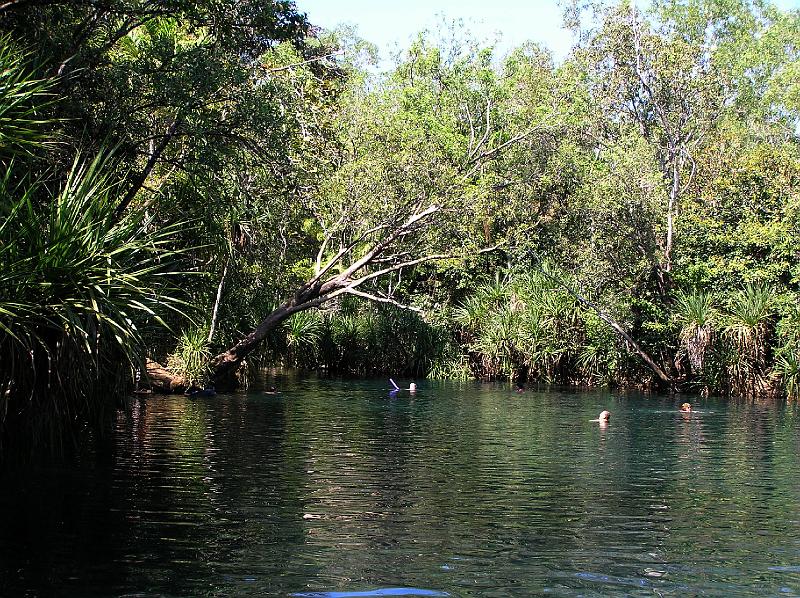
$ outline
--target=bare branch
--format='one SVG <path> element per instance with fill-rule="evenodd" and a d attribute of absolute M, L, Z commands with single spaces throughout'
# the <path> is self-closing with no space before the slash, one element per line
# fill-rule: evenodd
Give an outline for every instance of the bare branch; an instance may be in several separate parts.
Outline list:
<path fill-rule="evenodd" d="M 487 97 L 486 106 L 486 118 L 484 134 L 481 139 L 468 154 L 466 164 L 472 163 L 474 156 L 479 152 L 480 148 L 484 146 L 488 139 L 490 134 L 490 126 L 491 100 Z"/>
<path fill-rule="evenodd" d="M 348 288 L 344 289 L 344 293 L 349 294 L 367 299 L 371 301 L 390 304 L 402 309 L 412 311 L 420 314 L 424 313 L 422 309 L 409 305 L 403 304 L 387 297 L 382 297 L 354 289 Z"/>
<path fill-rule="evenodd" d="M 410 255 L 410 252 L 406 251 L 401 253 L 374 259 L 372 262 L 373 264 L 386 263 L 390 263 L 394 262 L 399 259 L 404 258 Z"/>
<path fill-rule="evenodd" d="M 351 243 L 344 247 L 322 267 L 318 271 L 314 278 L 309 281 L 308 286 L 312 285 L 319 281 L 326 273 L 359 243 L 371 235 L 390 226 L 386 224 L 381 224 L 365 231 L 351 242 Z M 318 264 L 321 255 L 321 252 L 318 256 Z M 321 247 L 320 252 L 323 251 Z"/>
<path fill-rule="evenodd" d="M 514 136 L 501 144 L 493 148 L 480 153 L 471 158 L 464 166 L 471 166 L 464 174 L 462 178 L 466 179 L 474 173 L 476 168 L 482 160 L 489 158 L 500 152 L 509 146 L 525 139 L 538 131 L 546 131 L 556 128 L 551 126 L 540 123 L 519 134 Z"/>
<path fill-rule="evenodd" d="M 322 257 L 327 246 L 333 235 L 333 232 L 325 235 L 323 241 L 317 254 L 315 270 L 316 275 L 318 276 L 322 268 Z M 334 225 L 331 230 L 335 232 L 339 225 L 343 222 L 345 216 L 343 213 Z"/>
<path fill-rule="evenodd" d="M 264 70 L 269 73 L 274 73 L 299 67 L 311 63 L 323 60 L 335 56 L 344 54 L 344 50 L 340 50 L 321 56 L 315 57 L 299 62 L 279 67 L 271 68 L 265 68 Z"/>
<path fill-rule="evenodd" d="M 176 115 L 162 139 L 160 143 L 154 149 L 141 173 L 134 178 L 128 191 L 117 207 L 114 213 L 114 218 L 118 220 L 136 195 L 153 169 L 169 143 L 173 138 L 178 130 L 179 122 L 179 115 Z"/>
<path fill-rule="evenodd" d="M 475 133 L 473 119 L 469 106 L 468 102 L 464 104 L 464 108 L 466 113 L 470 129 L 470 135 L 468 147 L 468 156 L 471 155 L 473 149 L 473 145 L 475 141 Z"/>
<path fill-rule="evenodd" d="M 441 210 L 440 206 L 433 204 L 423 211 L 409 217 L 406 222 L 393 231 L 384 239 L 376 244 L 360 259 L 355 262 L 343 273 L 342 278 L 346 279 L 350 278 L 353 274 L 368 264 L 400 236 L 403 232 L 416 223 Z"/>
<path fill-rule="evenodd" d="M 354 288 L 369 280 L 375 279 L 385 274 L 399 270 L 403 268 L 412 266 L 431 261 L 437 261 L 447 259 L 453 259 L 466 257 L 463 254 L 453 253 L 447 254 L 431 254 L 412 260 L 397 263 L 385 268 L 373 272 L 353 281 L 348 284 L 348 288 Z M 475 256 L 497 250 L 500 246 L 499 244 L 494 246 L 482 249 L 474 253 Z"/>

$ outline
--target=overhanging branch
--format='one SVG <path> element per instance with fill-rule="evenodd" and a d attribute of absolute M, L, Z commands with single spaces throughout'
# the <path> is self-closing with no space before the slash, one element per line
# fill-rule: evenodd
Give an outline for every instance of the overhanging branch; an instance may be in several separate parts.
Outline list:
<path fill-rule="evenodd" d="M 419 308 L 404 304 L 390 298 L 371 294 L 352 288 L 345 288 L 344 293 L 364 298 L 371 301 L 390 304 L 402 309 L 412 311 L 421 314 L 425 312 Z"/>

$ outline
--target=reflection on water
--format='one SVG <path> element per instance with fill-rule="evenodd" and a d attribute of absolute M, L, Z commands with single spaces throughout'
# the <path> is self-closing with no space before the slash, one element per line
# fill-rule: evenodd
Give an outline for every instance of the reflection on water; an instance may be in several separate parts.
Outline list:
<path fill-rule="evenodd" d="M 213 398 L 149 397 L 118 418 L 110 456 L 86 459 L 76 465 L 4 473 L 0 498 L 0 595 L 275 596 L 528 596 L 546 593 L 562 596 L 800 595 L 800 428 L 796 409 L 705 400 L 693 413 L 678 413 L 680 400 L 608 393 L 516 392 L 502 387 L 421 384 L 417 393 L 389 393 L 387 383 L 308 381 L 286 385 L 280 394 L 221 395 Z M 613 412 L 608 426 L 591 421 L 603 408 Z"/>

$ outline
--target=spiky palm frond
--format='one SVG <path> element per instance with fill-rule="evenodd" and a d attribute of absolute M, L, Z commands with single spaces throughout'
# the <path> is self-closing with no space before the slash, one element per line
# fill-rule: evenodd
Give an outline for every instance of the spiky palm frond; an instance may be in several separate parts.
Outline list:
<path fill-rule="evenodd" d="M 683 344 L 692 369 L 695 374 L 701 373 L 704 365 L 705 356 L 713 341 L 714 327 L 718 314 L 715 304 L 715 298 L 712 293 L 700 290 L 693 290 L 689 292 L 681 292 L 676 295 L 674 307 L 675 318 L 682 326 L 679 336 Z"/>
<path fill-rule="evenodd" d="M 716 300 L 714 296 L 711 292 L 700 290 L 693 290 L 689 292 L 680 292 L 675 295 L 674 313 L 677 320 L 685 325 L 700 327 L 711 324 L 716 320 L 718 313 L 715 306 Z"/>
<path fill-rule="evenodd" d="M 342 346 L 350 346 L 358 344 L 360 339 L 360 331 L 359 320 L 356 314 L 337 314 L 332 320 L 331 325 L 333 341 L 336 344 Z"/>
<path fill-rule="evenodd" d="M 730 298 L 728 306 L 729 327 L 735 327 L 752 329 L 765 322 L 775 313 L 776 303 L 776 295 L 775 290 L 766 285 L 757 285 L 749 284 L 733 294 Z"/>
<path fill-rule="evenodd" d="M 60 190 L 53 197 L 44 185 L 29 182 L 22 186 L 12 186 L 9 175 L 0 180 L 0 204 L 9 207 L 0 217 L 0 349 L 4 363 L 14 363 L 13 368 L 2 368 L 2 387 L 10 391 L 10 400 L 39 396 L 52 400 L 55 408 L 73 412 L 96 402 L 107 385 L 131 379 L 131 371 L 143 361 L 142 328 L 154 322 L 163 324 L 165 310 L 181 310 L 183 304 L 168 279 L 177 252 L 168 249 L 177 226 L 154 229 L 151 221 L 134 212 L 118 220 L 115 216 L 117 189 L 111 178 L 108 160 L 101 156 L 88 163 L 77 157 Z"/>
<path fill-rule="evenodd" d="M 50 128 L 57 121 L 47 115 L 47 109 L 54 97 L 51 91 L 54 81 L 35 77 L 28 65 L 30 56 L 14 47 L 8 34 L 0 37 L 0 157 L 7 159 L 19 154 L 29 154 L 33 151 L 52 143 Z"/>
<path fill-rule="evenodd" d="M 800 349 L 797 347 L 792 347 L 786 346 L 781 349 L 776 356 L 775 365 L 775 373 L 780 380 L 786 393 L 786 397 L 791 400 L 795 400 L 800 399 Z"/>
<path fill-rule="evenodd" d="M 454 309 L 454 321 L 467 330 L 471 332 L 476 332 L 484 320 L 490 309 L 489 304 L 485 302 L 481 296 L 477 295 L 472 295 L 465 300 Z"/>
<path fill-rule="evenodd" d="M 754 285 L 750 284 L 731 295 L 728 305 L 727 316 L 728 323 L 724 331 L 733 346 L 735 357 L 730 367 L 731 377 L 735 391 L 741 394 L 761 394 L 769 388 L 766 370 L 766 362 L 770 322 L 775 313 L 776 303 L 776 295 L 773 289 L 765 285 Z"/>
<path fill-rule="evenodd" d="M 475 342 L 471 344 L 470 349 L 482 355 L 490 377 L 500 376 L 509 377 L 515 368 L 522 364 L 523 360 L 522 348 L 525 342 L 525 332 L 522 324 L 521 315 L 513 310 L 509 303 L 498 310 L 485 322 Z"/>
<path fill-rule="evenodd" d="M 322 328 L 322 319 L 318 311 L 315 310 L 299 311 L 287 319 L 285 324 L 288 346 L 296 348 L 310 348 L 315 346 L 320 337 Z"/>
<path fill-rule="evenodd" d="M 577 364 L 584 381 L 589 383 L 596 382 L 605 382 L 607 378 L 608 369 L 605 362 L 606 353 L 600 347 L 590 344 L 582 347 L 577 358 Z"/>
<path fill-rule="evenodd" d="M 773 375 L 783 387 L 786 397 L 791 400 L 800 400 L 800 303 L 795 296 L 788 296 L 790 306 L 777 326 L 777 333 L 779 345 L 777 349 Z"/>
<path fill-rule="evenodd" d="M 497 281 L 491 284 L 485 284 L 478 287 L 475 292 L 454 310 L 454 320 L 470 333 L 476 333 L 492 312 L 501 306 L 505 305 L 509 300 L 511 288 L 506 282 Z"/>
<path fill-rule="evenodd" d="M 284 323 L 283 327 L 285 334 L 287 352 L 286 356 L 291 364 L 300 367 L 305 367 L 312 363 L 315 356 L 318 352 L 320 341 L 324 333 L 324 322 L 320 313 L 316 310 L 308 310 L 294 313 Z"/>

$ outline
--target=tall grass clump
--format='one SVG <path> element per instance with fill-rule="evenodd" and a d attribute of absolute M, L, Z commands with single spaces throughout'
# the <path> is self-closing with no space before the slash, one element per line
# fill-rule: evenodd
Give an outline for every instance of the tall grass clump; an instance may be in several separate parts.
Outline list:
<path fill-rule="evenodd" d="M 184 330 L 178 338 L 176 348 L 167 358 L 167 368 L 173 373 L 185 379 L 188 386 L 202 386 L 208 378 L 208 369 L 212 354 L 208 341 L 208 329 L 201 327 Z"/>

